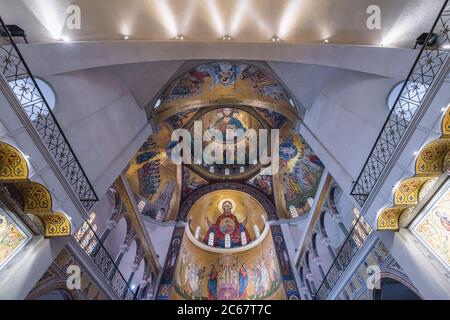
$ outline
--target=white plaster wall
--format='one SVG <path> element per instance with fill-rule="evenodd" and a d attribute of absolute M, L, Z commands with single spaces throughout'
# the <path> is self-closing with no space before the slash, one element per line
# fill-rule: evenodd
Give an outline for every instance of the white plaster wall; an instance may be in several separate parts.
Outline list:
<path fill-rule="evenodd" d="M 174 225 L 169 224 L 163 225 L 157 225 L 148 219 L 144 218 L 146 227 L 160 264 L 162 266 L 164 266 L 165 260 L 174 228 Z"/>
<path fill-rule="evenodd" d="M 325 85 L 312 106 L 305 116 L 304 122 L 306 126 L 302 126 L 300 131 L 341 187 L 345 194 L 349 194 L 352 187 L 352 181 L 356 180 L 388 114 L 386 103 L 387 96 L 391 88 L 400 80 L 397 78 L 391 79 L 376 77 L 365 74 L 353 72 L 345 72 L 339 77 Z"/>
<path fill-rule="evenodd" d="M 117 75 L 109 70 L 97 69 L 47 77 L 46 79 L 53 87 L 57 95 L 54 113 L 82 166 L 98 194 L 103 194 L 125 167 L 132 155 L 138 148 L 127 151 L 139 134 L 148 125 L 145 113 L 137 104 L 134 98 Z"/>

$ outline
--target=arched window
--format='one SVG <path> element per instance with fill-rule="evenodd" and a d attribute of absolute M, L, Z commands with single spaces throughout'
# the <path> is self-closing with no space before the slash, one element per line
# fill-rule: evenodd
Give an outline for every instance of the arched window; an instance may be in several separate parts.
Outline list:
<path fill-rule="evenodd" d="M 403 92 L 402 89 L 405 83 L 406 82 L 402 81 L 394 86 L 388 95 L 387 100 L 387 106 L 390 111 L 393 108 L 401 92 L 402 94 L 401 99 L 405 101 L 409 101 L 413 103 L 406 103 L 401 105 L 396 112 L 402 113 L 402 118 L 408 120 L 408 115 L 414 114 L 415 110 L 420 103 L 423 99 L 428 89 L 428 85 L 413 81 L 408 81 Z"/>
<path fill-rule="evenodd" d="M 78 231 L 74 234 L 75 239 L 79 242 L 81 247 L 89 254 L 93 251 L 94 248 L 97 243 L 97 240 L 94 233 L 97 229 L 97 225 L 94 222 L 97 213 L 93 212 L 89 216 L 89 220 L 85 221 Z"/>
<path fill-rule="evenodd" d="M 24 108 L 30 120 L 33 121 L 37 119 L 38 115 L 45 116 L 49 114 L 47 108 L 41 106 L 38 101 L 40 94 L 34 83 L 30 77 L 27 77 L 18 79 L 9 82 L 10 87 L 16 96 L 20 101 L 27 100 L 34 102 L 37 106 L 29 108 Z M 34 77 L 34 79 L 51 111 L 55 108 L 56 100 L 56 96 L 54 91 L 48 83 L 40 78 Z"/>

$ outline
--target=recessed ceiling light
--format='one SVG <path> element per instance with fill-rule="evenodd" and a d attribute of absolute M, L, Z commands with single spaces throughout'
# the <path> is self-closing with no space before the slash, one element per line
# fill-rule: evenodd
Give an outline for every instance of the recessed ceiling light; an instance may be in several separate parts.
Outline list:
<path fill-rule="evenodd" d="M 231 36 L 227 35 L 223 35 L 225 36 L 221 37 L 221 40 L 228 40 L 226 41 L 232 40 Z"/>
<path fill-rule="evenodd" d="M 276 35 L 274 35 L 271 39 L 272 42 L 281 42 L 281 39 Z"/>
<path fill-rule="evenodd" d="M 177 35 L 175 38 L 175 40 L 179 40 L 180 41 L 184 40 L 184 36 L 182 35 Z"/>

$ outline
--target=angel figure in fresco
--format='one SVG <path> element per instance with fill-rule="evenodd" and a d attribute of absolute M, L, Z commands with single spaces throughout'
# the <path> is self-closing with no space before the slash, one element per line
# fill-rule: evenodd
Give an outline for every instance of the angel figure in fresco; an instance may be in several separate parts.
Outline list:
<path fill-rule="evenodd" d="M 213 246 L 218 247 L 225 248 L 225 238 L 229 235 L 230 241 L 230 248 L 242 246 L 242 239 L 241 234 L 244 233 L 248 242 L 251 242 L 251 237 L 246 227 L 247 217 L 243 222 L 239 222 L 235 215 L 232 213 L 236 210 L 233 199 L 224 199 L 219 204 L 219 208 L 221 212 L 215 223 L 212 223 L 206 215 L 206 220 L 209 228 L 203 240 L 204 244 L 208 244 L 209 236 L 212 232 L 214 236 L 214 241 Z"/>

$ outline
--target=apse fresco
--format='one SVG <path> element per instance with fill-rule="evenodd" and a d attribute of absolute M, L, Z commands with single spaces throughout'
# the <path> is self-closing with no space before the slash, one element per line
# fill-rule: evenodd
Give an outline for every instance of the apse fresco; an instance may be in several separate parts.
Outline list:
<path fill-rule="evenodd" d="M 27 237 L 19 228 L 8 216 L 0 207 L 0 267 L 5 263 L 7 259 L 11 257 L 18 248 L 26 241 Z"/>
<path fill-rule="evenodd" d="M 283 127 L 280 138 L 280 165 L 279 176 L 287 210 L 291 207 L 294 207 L 299 215 L 305 212 L 309 206 L 308 202 L 308 198 L 314 198 L 323 172 L 324 166 L 318 157 L 314 153 L 310 147 L 300 135 L 294 133 L 293 129 L 289 124 Z"/>
<path fill-rule="evenodd" d="M 175 271 L 174 282 L 171 294 L 171 299 L 201 300 L 251 300 L 274 299 L 286 299 L 282 283 L 282 279 L 276 253 L 274 247 L 272 238 L 269 232 L 265 239 L 257 246 L 251 249 L 231 254 L 210 252 L 199 248 L 185 236 L 182 243 Z"/>
<path fill-rule="evenodd" d="M 183 185 L 182 192 L 184 198 L 197 189 L 203 186 L 208 184 L 207 180 L 204 179 L 197 174 L 195 173 L 191 170 L 185 167 L 183 167 Z"/>
<path fill-rule="evenodd" d="M 268 175 L 257 174 L 254 178 L 250 179 L 247 183 L 253 186 L 254 186 L 265 193 L 266 195 L 271 196 L 273 191 L 272 182 L 272 176 Z"/>
<path fill-rule="evenodd" d="M 130 186 L 135 194 L 137 202 L 142 209 L 142 214 L 156 218 L 158 212 L 165 217 L 171 215 L 170 209 L 174 210 L 177 206 L 170 206 L 171 202 L 176 202 L 176 199 L 179 194 L 179 185 L 177 182 L 177 167 L 170 158 L 171 149 L 176 145 L 170 141 L 172 129 L 164 123 L 160 125 L 158 134 L 151 135 L 138 151 L 132 160 L 126 173 Z"/>
<path fill-rule="evenodd" d="M 448 269 L 450 269 L 450 191 L 447 191 L 439 200 L 434 203 L 430 209 L 426 209 L 426 212 L 418 218 L 418 222 L 414 226 L 413 230 L 432 252 L 445 264 Z"/>
<path fill-rule="evenodd" d="M 255 240 L 261 234 L 265 227 L 264 220 L 266 217 L 266 212 L 260 203 L 254 198 L 246 193 L 234 190 L 221 190 L 219 191 L 211 192 L 199 199 L 192 207 L 188 214 L 188 219 L 190 231 L 198 240 L 206 245 L 213 247 L 223 248 L 227 247 L 232 248 L 240 247 L 248 244 Z M 227 246 L 225 242 L 230 242 Z"/>

